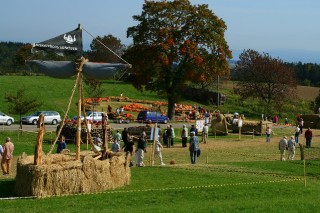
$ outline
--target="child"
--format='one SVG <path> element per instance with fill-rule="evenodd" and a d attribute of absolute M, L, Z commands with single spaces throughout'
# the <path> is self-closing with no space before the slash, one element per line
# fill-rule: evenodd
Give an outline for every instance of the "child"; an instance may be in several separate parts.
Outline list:
<path fill-rule="evenodd" d="M 120 146 L 117 141 L 118 140 L 114 140 L 114 143 L 112 145 L 112 152 L 119 152 L 120 148 Z"/>

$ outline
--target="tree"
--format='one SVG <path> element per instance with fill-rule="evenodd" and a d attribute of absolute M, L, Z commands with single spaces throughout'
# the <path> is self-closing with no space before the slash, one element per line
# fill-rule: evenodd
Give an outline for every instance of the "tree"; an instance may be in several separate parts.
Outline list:
<path fill-rule="evenodd" d="M 320 91 L 319 89 L 319 94 L 318 95 L 315 99 L 312 105 L 313 109 L 314 112 L 318 114 L 320 113 L 319 108 L 320 110 Z"/>
<path fill-rule="evenodd" d="M 235 68 L 235 72 L 239 79 L 239 81 L 236 85 L 236 90 L 240 95 L 243 99 L 250 98 L 258 99 L 266 105 L 266 109 L 272 109 L 272 107 L 281 107 L 282 103 L 288 100 L 296 97 L 296 82 L 295 71 L 285 66 L 283 62 L 279 59 L 273 58 L 266 53 L 261 54 L 256 51 L 248 49 L 250 50 L 244 50 L 240 55 L 240 59 L 237 63 Z"/>
<path fill-rule="evenodd" d="M 101 37 L 99 36 L 94 39 L 90 45 L 91 49 L 92 50 L 87 53 L 88 54 L 87 56 L 90 61 L 102 62 L 117 63 L 121 62 L 120 58 L 119 58 L 114 54 L 115 53 L 117 54 L 118 55 L 122 55 L 125 49 L 125 45 L 121 44 L 121 40 L 111 35 L 106 35 L 108 36 Z M 113 51 L 114 53 L 113 54 L 111 51 Z M 107 49 L 109 48 L 110 50 Z"/>
<path fill-rule="evenodd" d="M 16 114 L 18 114 L 20 117 L 20 121 L 23 114 L 25 114 L 37 108 L 43 104 L 39 103 L 37 99 L 26 96 L 25 91 L 26 93 L 26 89 L 25 88 L 21 88 L 17 90 L 16 95 L 12 94 L 5 94 L 5 100 L 10 106 L 8 111 L 11 113 Z"/>
<path fill-rule="evenodd" d="M 180 96 L 178 88 L 187 82 L 200 83 L 218 75 L 229 75 L 229 70 L 227 59 L 232 57 L 231 52 L 224 37 L 224 33 L 227 28 L 223 20 L 218 18 L 212 11 L 208 9 L 208 5 L 200 5 L 194 6 L 187 0 L 179 0 L 169 1 L 164 0 L 160 1 L 145 1 L 141 15 L 132 16 L 134 20 L 139 22 L 138 26 L 129 27 L 127 31 L 127 36 L 133 38 L 133 45 L 129 47 L 124 56 L 133 66 L 133 72 L 135 76 L 133 84 L 137 89 L 155 91 L 166 96 L 168 101 L 168 115 L 171 120 L 174 115 L 174 105 Z"/>

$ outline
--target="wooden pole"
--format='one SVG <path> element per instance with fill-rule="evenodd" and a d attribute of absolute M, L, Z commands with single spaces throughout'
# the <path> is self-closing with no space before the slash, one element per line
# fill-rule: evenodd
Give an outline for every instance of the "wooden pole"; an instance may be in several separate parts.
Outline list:
<path fill-rule="evenodd" d="M 83 66 L 88 60 L 82 57 L 82 58 L 76 61 L 76 70 L 79 74 L 80 72 L 78 83 L 78 113 L 77 122 L 76 139 L 76 160 L 80 160 L 80 151 L 81 133 L 81 124 L 82 100 L 82 70 Z"/>
<path fill-rule="evenodd" d="M 43 138 L 45 133 L 44 116 L 43 114 L 40 114 L 38 121 L 38 125 L 39 131 L 37 136 L 37 140 L 35 148 L 34 159 L 34 165 L 41 165 L 42 163 L 42 148 Z"/>
<path fill-rule="evenodd" d="M 107 153 L 106 155 L 108 148 L 108 144 L 107 137 L 106 133 L 107 134 L 106 128 L 107 122 L 107 115 L 104 113 L 102 113 L 102 122 L 103 138 L 103 148 L 102 159 L 106 159 L 107 157 Z"/>

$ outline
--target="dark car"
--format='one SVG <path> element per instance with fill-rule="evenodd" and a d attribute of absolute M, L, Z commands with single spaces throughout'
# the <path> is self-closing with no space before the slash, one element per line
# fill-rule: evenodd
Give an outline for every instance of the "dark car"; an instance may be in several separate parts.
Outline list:
<path fill-rule="evenodd" d="M 170 119 L 166 116 L 164 114 L 163 116 L 161 112 L 153 111 L 140 111 L 137 117 L 138 122 L 151 122 L 156 123 L 154 122 L 164 123 L 164 124 L 168 123 Z"/>

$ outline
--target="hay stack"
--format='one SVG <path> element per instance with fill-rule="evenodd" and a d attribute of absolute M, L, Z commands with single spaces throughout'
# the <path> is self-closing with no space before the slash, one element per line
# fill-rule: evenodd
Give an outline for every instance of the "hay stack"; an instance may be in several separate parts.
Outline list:
<path fill-rule="evenodd" d="M 272 122 L 266 121 L 252 121 L 246 120 L 242 122 L 244 123 L 243 124 L 241 129 L 241 133 L 248 134 L 254 134 L 258 135 L 265 134 L 266 128 L 268 127 L 272 128 L 273 124 Z M 229 126 L 228 126 L 230 130 L 231 130 L 235 133 L 238 133 L 239 131 L 238 123 L 236 123 Z"/>
<path fill-rule="evenodd" d="M 93 158 L 95 154 L 92 152 L 81 152 L 81 160 L 75 161 L 75 156 L 69 154 L 65 155 L 61 154 L 53 154 L 44 157 L 42 165 L 33 165 L 33 156 L 26 156 L 25 154 L 19 157 L 17 165 L 17 172 L 15 188 L 15 193 L 19 196 L 34 196 L 41 197 L 59 195 L 69 194 L 88 193 L 102 191 L 109 189 L 112 189 L 126 185 L 130 183 L 131 174 L 129 166 L 130 159 L 123 154 L 116 155 L 111 158 L 102 161 Z"/>
<path fill-rule="evenodd" d="M 228 131 L 226 119 L 223 114 L 221 114 L 219 113 L 216 118 L 213 118 L 211 123 L 212 129 L 213 134 L 220 135 L 227 135 L 228 133 Z"/>

